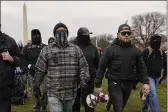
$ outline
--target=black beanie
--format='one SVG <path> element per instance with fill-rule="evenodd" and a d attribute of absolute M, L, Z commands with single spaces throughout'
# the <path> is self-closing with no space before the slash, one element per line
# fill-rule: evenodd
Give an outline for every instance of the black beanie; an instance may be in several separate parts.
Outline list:
<path fill-rule="evenodd" d="M 57 23 L 59 24 L 56 24 L 53 30 L 53 33 L 55 37 L 55 32 L 58 28 L 62 27 L 66 29 L 67 31 L 67 36 L 69 33 L 68 29 L 66 25 L 62 23 Z"/>

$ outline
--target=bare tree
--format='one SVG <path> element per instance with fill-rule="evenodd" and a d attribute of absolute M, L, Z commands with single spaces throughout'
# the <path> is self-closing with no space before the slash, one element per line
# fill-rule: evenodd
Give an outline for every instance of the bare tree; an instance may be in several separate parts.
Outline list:
<path fill-rule="evenodd" d="M 162 39 L 161 49 L 165 51 L 167 50 L 167 39 L 166 35 L 161 35 Z"/>
<path fill-rule="evenodd" d="M 95 36 L 91 39 L 94 44 L 96 45 L 96 38 L 97 40 L 97 46 L 102 48 L 102 50 L 111 43 L 114 39 L 113 35 L 111 34 L 101 34 L 103 35 L 99 35 Z"/>
<path fill-rule="evenodd" d="M 136 15 L 132 17 L 132 30 L 133 34 L 131 40 L 132 38 L 133 43 L 143 48 L 147 47 L 148 46 L 149 46 L 150 37 L 155 34 L 162 34 L 166 29 L 165 24 L 166 26 L 166 15 L 164 14 L 162 14 L 158 12 L 150 12 L 152 13 L 147 13 L 139 15 Z"/>

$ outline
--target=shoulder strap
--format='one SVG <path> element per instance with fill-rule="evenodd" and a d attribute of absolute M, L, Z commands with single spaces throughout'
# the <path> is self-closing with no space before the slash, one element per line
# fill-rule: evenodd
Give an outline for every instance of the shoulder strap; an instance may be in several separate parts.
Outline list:
<path fill-rule="evenodd" d="M 148 47 L 147 47 L 149 51 L 147 58 L 147 61 L 150 55 L 151 55 L 153 50 L 152 49 L 150 46 Z"/>
<path fill-rule="evenodd" d="M 162 57 L 163 57 L 163 52 L 160 48 L 159 50 Z"/>
<path fill-rule="evenodd" d="M 165 57 L 163 55 L 164 50 L 163 52 L 160 48 L 159 50 L 161 55 L 162 61 L 162 67 L 163 69 L 163 65 L 164 59 Z"/>
<path fill-rule="evenodd" d="M 149 58 L 152 53 L 153 50 L 152 49 L 149 45 L 147 48 L 148 50 L 148 54 L 146 60 L 148 66 L 149 60 Z"/>

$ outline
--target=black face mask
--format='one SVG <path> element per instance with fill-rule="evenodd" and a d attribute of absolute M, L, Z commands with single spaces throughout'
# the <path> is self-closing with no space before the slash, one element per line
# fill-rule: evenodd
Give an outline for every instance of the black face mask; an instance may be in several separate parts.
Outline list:
<path fill-rule="evenodd" d="M 90 36 L 84 35 L 79 36 L 77 37 L 79 44 L 84 45 L 88 45 L 89 44 L 91 40 L 90 41 Z"/>
<path fill-rule="evenodd" d="M 67 39 L 67 31 L 66 30 L 62 30 L 60 31 L 56 31 L 55 34 L 56 43 L 59 45 L 57 46 L 64 47 L 67 45 L 68 42 Z"/>
<path fill-rule="evenodd" d="M 35 45 L 40 45 L 42 40 L 41 41 L 41 36 L 38 34 L 33 34 L 32 37 L 32 44 Z"/>
<path fill-rule="evenodd" d="M 156 50 L 160 49 L 161 43 L 161 39 L 159 38 L 155 38 L 151 39 L 150 45 L 151 43 L 151 48 Z"/>

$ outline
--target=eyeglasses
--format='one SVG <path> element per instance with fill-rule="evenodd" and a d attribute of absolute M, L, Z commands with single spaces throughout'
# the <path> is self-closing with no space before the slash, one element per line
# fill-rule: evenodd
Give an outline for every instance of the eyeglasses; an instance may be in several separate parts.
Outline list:
<path fill-rule="evenodd" d="M 126 32 L 121 32 L 121 35 L 124 36 L 127 34 L 129 37 L 131 34 L 131 32 L 127 31 L 128 32 L 124 31 Z"/>

